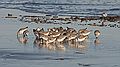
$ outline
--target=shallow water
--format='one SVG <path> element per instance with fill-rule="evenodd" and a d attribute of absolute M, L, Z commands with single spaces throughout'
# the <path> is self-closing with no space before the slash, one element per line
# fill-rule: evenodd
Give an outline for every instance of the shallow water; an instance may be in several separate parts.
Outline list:
<path fill-rule="evenodd" d="M 89 4 L 84 4 L 85 2 L 79 4 L 78 5 L 72 4 L 71 5 L 66 3 L 64 4 L 53 4 L 55 3 L 51 4 L 47 4 L 43 3 L 44 4 L 37 3 L 33 3 L 29 4 L 31 3 L 26 4 L 28 3 L 24 4 L 25 3 L 17 4 L 8 4 L 6 3 L 0 4 L 0 8 L 7 8 L 21 10 L 26 12 L 35 13 L 49 14 L 54 15 L 52 14 L 57 15 L 65 15 L 80 16 L 96 16 L 100 15 L 99 16 L 104 12 L 105 12 L 109 15 L 119 15 L 120 17 L 120 11 L 119 13 L 120 9 L 120 5 L 118 4 L 113 4 L 115 3 L 111 4 L 99 4 L 95 3 L 95 4 L 90 4 L 90 2 L 87 3 Z M 93 3 L 93 1 L 91 2 Z"/>
<path fill-rule="evenodd" d="M 80 25 L 76 23 L 74 24 L 61 24 L 63 25 L 55 24 L 43 24 L 25 23 L 17 20 L 7 19 L 2 19 L 4 18 L 0 19 L 0 57 L 0 67 L 29 67 L 27 66 L 32 67 L 54 67 L 52 66 L 59 67 L 63 67 L 67 66 L 72 67 L 120 67 L 120 35 L 119 37 L 120 32 L 119 28 L 101 27 L 83 26 Z M 87 28 L 90 30 L 92 30 L 99 29 L 101 32 L 102 33 L 99 38 L 100 44 L 94 44 L 95 38 L 92 31 L 91 35 L 90 33 L 89 39 L 88 39 L 86 44 L 88 48 L 82 49 L 68 47 L 67 46 L 65 51 L 55 50 L 50 50 L 43 48 L 39 48 L 35 47 L 33 43 L 35 39 L 35 38 L 32 32 L 32 29 L 37 27 L 44 28 L 47 30 L 47 28 L 59 27 L 61 26 L 65 28 L 68 26 L 69 27 L 75 28 L 77 30 L 88 27 Z M 18 39 L 17 41 L 16 33 L 20 27 L 25 27 L 23 26 L 28 26 L 30 31 L 30 33 L 28 37 L 28 40 L 26 44 L 19 43 Z"/>

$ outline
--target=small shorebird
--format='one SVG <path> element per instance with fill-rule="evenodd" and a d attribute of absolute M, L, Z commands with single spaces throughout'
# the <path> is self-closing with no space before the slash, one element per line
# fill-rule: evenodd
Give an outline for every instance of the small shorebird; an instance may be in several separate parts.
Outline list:
<path fill-rule="evenodd" d="M 58 30 L 60 31 L 64 30 L 63 27 L 59 27 Z"/>
<path fill-rule="evenodd" d="M 84 32 L 82 31 L 87 30 L 87 28 L 83 29 L 81 29 L 77 32 L 79 33 Z"/>
<path fill-rule="evenodd" d="M 52 37 L 56 37 L 60 36 L 61 33 L 59 32 L 50 32 L 52 33 L 48 36 Z"/>
<path fill-rule="evenodd" d="M 37 39 L 38 38 L 40 37 L 38 31 L 35 29 L 33 29 L 33 32 Z"/>
<path fill-rule="evenodd" d="M 74 31 L 69 34 L 71 35 L 67 37 L 69 41 L 73 41 L 77 38 L 78 34 L 77 31 Z"/>
<path fill-rule="evenodd" d="M 68 38 L 68 40 L 72 40 L 76 39 L 77 35 L 78 34 L 71 34 Z"/>
<path fill-rule="evenodd" d="M 73 28 L 71 28 L 67 27 L 66 31 L 68 32 L 66 33 L 72 33 L 73 31 L 77 31 Z"/>
<path fill-rule="evenodd" d="M 27 36 L 28 31 L 28 27 L 23 27 L 25 28 L 20 28 L 17 33 L 17 37 L 19 35 Z"/>
<path fill-rule="evenodd" d="M 23 32 L 23 37 L 28 36 L 29 32 L 28 30 L 27 30 Z"/>
<path fill-rule="evenodd" d="M 38 26 L 38 28 L 36 28 L 36 31 L 40 31 L 41 30 Z"/>
<path fill-rule="evenodd" d="M 107 21 L 107 15 L 108 17 L 107 13 L 103 12 L 101 18 L 100 23 L 103 23 L 100 25 L 105 26 L 105 22 Z"/>
<path fill-rule="evenodd" d="M 88 36 L 91 32 L 91 30 L 87 30 L 87 28 L 83 29 L 81 29 L 78 31 L 78 35 Z"/>
<path fill-rule="evenodd" d="M 49 36 L 45 35 L 40 35 L 40 39 L 41 38 L 46 41 L 48 40 Z"/>
<path fill-rule="evenodd" d="M 60 34 L 61 35 L 57 37 L 56 41 L 61 44 L 62 43 L 64 42 L 67 37 L 66 35 L 66 31 L 64 31 Z"/>
<path fill-rule="evenodd" d="M 57 42 L 61 43 L 62 42 L 66 39 L 67 36 L 65 35 L 59 35 L 61 36 L 57 37 Z"/>
<path fill-rule="evenodd" d="M 107 13 L 103 12 L 105 13 L 102 13 L 102 17 L 107 17 Z"/>
<path fill-rule="evenodd" d="M 50 32 L 48 31 L 42 31 L 44 32 L 40 31 L 39 34 L 45 35 L 48 36 Z"/>
<path fill-rule="evenodd" d="M 79 35 L 77 39 L 78 42 L 82 42 L 88 37 L 81 35 Z"/>
<path fill-rule="evenodd" d="M 94 33 L 94 34 L 97 39 L 100 34 L 101 34 L 99 30 L 95 30 Z"/>
<path fill-rule="evenodd" d="M 34 36 L 35 34 L 36 38 L 40 38 L 40 36 L 39 32 L 44 32 L 44 31 L 43 27 L 41 30 L 39 27 L 35 29 L 33 29 Z"/>
<path fill-rule="evenodd" d="M 45 30 L 42 28 L 40 29 L 39 27 L 35 29 L 37 30 L 35 31 L 40 32 L 41 31 L 42 32 Z"/>
<path fill-rule="evenodd" d="M 81 29 L 78 31 L 78 35 L 82 35 L 87 36 L 92 32 L 89 30 L 88 31 L 86 27 L 85 29 Z"/>
<path fill-rule="evenodd" d="M 51 37 L 50 36 L 46 42 L 46 44 L 54 43 L 56 40 L 56 38 Z"/>
<path fill-rule="evenodd" d="M 80 35 L 88 36 L 91 32 L 92 31 L 86 30 L 82 32 L 81 31 Z"/>

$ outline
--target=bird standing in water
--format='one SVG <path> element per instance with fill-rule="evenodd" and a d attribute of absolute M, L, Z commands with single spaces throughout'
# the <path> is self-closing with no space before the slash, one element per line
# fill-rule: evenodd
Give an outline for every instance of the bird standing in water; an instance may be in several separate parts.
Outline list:
<path fill-rule="evenodd" d="M 28 25 L 27 27 L 21 28 L 18 30 L 17 35 L 18 37 L 18 35 L 22 35 L 23 37 L 27 36 L 29 31 L 28 30 Z"/>
<path fill-rule="evenodd" d="M 99 30 L 95 30 L 94 33 L 94 34 L 96 38 L 97 39 L 101 33 L 100 32 Z"/>

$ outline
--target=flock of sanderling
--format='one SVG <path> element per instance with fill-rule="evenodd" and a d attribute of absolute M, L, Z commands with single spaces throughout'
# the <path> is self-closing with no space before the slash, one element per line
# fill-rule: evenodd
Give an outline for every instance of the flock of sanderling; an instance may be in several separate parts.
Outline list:
<path fill-rule="evenodd" d="M 82 48 L 86 47 L 81 44 L 85 41 L 85 40 L 89 38 L 89 34 L 93 31 L 91 30 L 86 29 L 88 28 L 82 29 L 81 29 L 77 31 L 73 28 L 70 28 L 68 27 L 64 29 L 63 27 L 54 28 L 56 27 L 52 28 L 48 28 L 46 32 L 43 28 L 39 28 L 39 27 L 35 29 L 33 29 L 33 32 L 36 38 L 34 42 L 34 44 L 37 44 L 40 48 L 40 46 L 49 48 L 50 49 L 54 49 L 52 50 L 59 49 L 65 50 L 65 46 L 63 45 L 68 44 L 69 46 L 71 42 L 75 47 L 75 44 L 78 44 L 79 42 L 79 45 L 77 45 L 78 48 Z M 23 27 L 25 28 L 20 28 L 17 33 L 17 37 L 21 35 L 23 36 L 21 37 L 25 37 L 27 36 L 29 31 L 28 32 L 28 27 Z M 101 33 L 100 32 L 99 30 L 95 30 L 94 33 L 94 34 L 96 38 L 97 39 Z"/>

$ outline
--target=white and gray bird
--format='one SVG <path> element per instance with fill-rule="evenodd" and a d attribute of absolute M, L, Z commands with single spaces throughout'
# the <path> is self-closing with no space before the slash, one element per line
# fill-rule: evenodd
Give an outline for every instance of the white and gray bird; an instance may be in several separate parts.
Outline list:
<path fill-rule="evenodd" d="M 104 12 L 102 15 L 102 17 L 107 17 L 107 13 Z"/>

